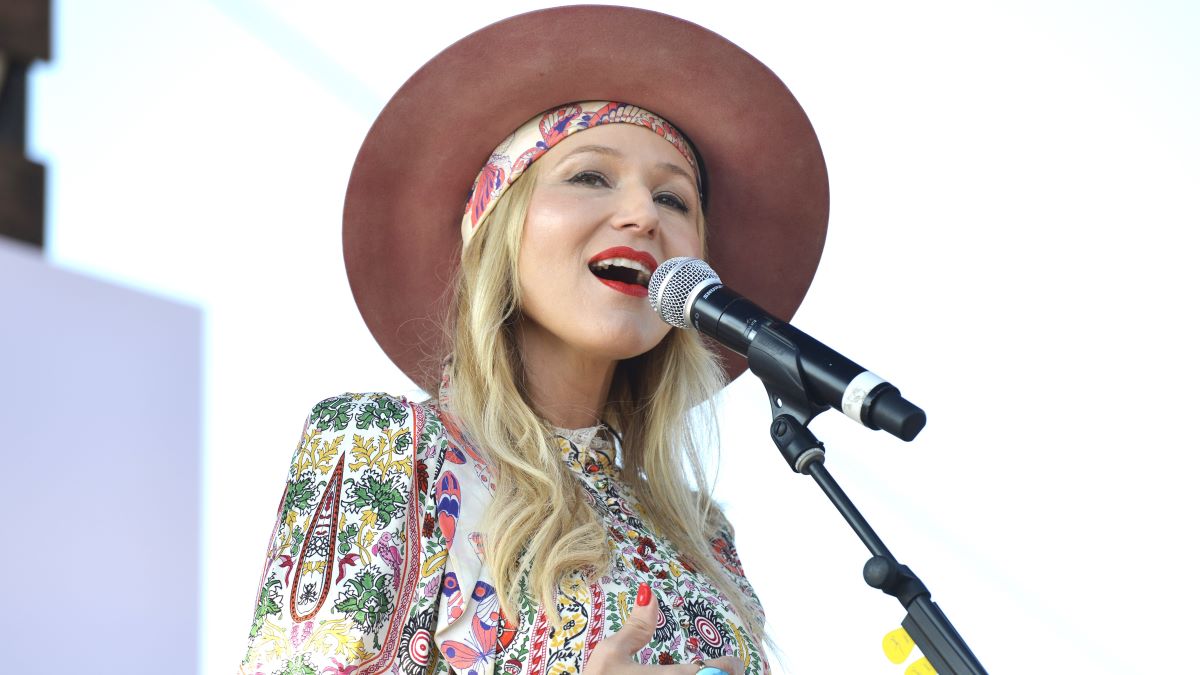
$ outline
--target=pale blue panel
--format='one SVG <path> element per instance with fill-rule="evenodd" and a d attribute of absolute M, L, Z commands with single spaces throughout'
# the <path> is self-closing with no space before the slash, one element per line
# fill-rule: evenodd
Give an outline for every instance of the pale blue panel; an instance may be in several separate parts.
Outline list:
<path fill-rule="evenodd" d="M 0 436 L 5 514 L 0 520 L 0 579 L 4 579 L 0 600 L 0 646 L 5 672 L 46 673 L 54 672 L 195 673 L 197 661 L 201 411 L 201 366 L 202 314 L 197 309 L 52 267 L 36 250 L 0 238 Z"/>

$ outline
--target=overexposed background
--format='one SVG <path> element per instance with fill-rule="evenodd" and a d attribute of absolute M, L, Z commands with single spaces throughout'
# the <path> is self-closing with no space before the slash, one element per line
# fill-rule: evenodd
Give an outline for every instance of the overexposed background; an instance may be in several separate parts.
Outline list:
<path fill-rule="evenodd" d="M 863 429 L 833 413 L 813 426 L 830 449 L 827 465 L 902 561 L 913 567 L 990 672 L 1193 672 L 1199 591 L 1190 576 L 1200 501 L 1191 485 L 1200 463 L 1194 430 L 1200 330 L 1195 327 L 1200 168 L 1200 8 L 1191 2 L 978 1 L 633 4 L 676 14 L 719 32 L 760 58 L 790 86 L 817 128 L 831 172 L 832 214 L 825 258 L 796 324 L 895 383 L 930 415 L 927 430 L 911 445 Z M 341 262 L 340 215 L 351 162 L 378 109 L 415 69 L 452 41 L 497 19 L 551 3 L 286 2 L 282 0 L 55 0 L 53 60 L 32 73 L 30 154 L 48 165 L 48 256 L 55 264 L 202 308 L 206 323 L 201 645 L 203 674 L 231 673 L 242 656 L 261 559 L 294 443 L 311 403 L 344 390 L 417 393 L 376 347 L 354 309 Z M 900 605 L 861 582 L 866 552 L 810 479 L 790 474 L 765 436 L 767 413 L 761 387 L 748 376 L 731 385 L 722 403 L 724 457 L 717 491 L 738 531 L 739 552 L 766 606 L 773 635 L 787 649 L 781 672 L 900 673 L 879 650 L 882 637 L 903 619 Z"/>

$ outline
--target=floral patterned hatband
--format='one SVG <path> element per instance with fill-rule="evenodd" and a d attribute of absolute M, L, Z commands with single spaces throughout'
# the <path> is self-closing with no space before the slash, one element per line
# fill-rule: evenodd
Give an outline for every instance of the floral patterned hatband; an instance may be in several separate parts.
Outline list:
<path fill-rule="evenodd" d="M 495 149 L 473 184 L 461 225 L 464 250 L 501 196 L 534 161 L 559 142 L 572 134 L 607 123 L 628 123 L 648 128 L 672 144 L 687 161 L 692 168 L 698 172 L 696 156 L 683 134 L 663 118 L 645 109 L 625 103 L 605 101 L 589 101 L 566 104 L 539 114 L 518 128 Z"/>

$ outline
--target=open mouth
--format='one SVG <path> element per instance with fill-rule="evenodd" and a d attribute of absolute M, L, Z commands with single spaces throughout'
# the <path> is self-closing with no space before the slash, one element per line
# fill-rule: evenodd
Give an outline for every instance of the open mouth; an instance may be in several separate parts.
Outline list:
<path fill-rule="evenodd" d="M 598 253 L 589 260 L 588 267 L 601 283 L 612 289 L 627 295 L 640 298 L 648 298 L 648 284 L 659 263 L 652 254 L 625 246 L 614 246 Z"/>
<path fill-rule="evenodd" d="M 600 279 L 647 288 L 652 274 L 643 263 L 623 258 L 609 258 L 589 264 L 589 269 Z"/>

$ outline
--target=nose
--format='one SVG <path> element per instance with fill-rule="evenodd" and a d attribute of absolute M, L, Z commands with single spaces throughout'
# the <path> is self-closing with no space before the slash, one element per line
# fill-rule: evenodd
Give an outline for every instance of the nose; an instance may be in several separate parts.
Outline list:
<path fill-rule="evenodd" d="M 639 234 L 652 239 L 657 235 L 659 224 L 659 213 L 651 192 L 642 186 L 631 186 L 621 191 L 619 206 L 612 220 L 612 226 L 616 229 Z"/>

